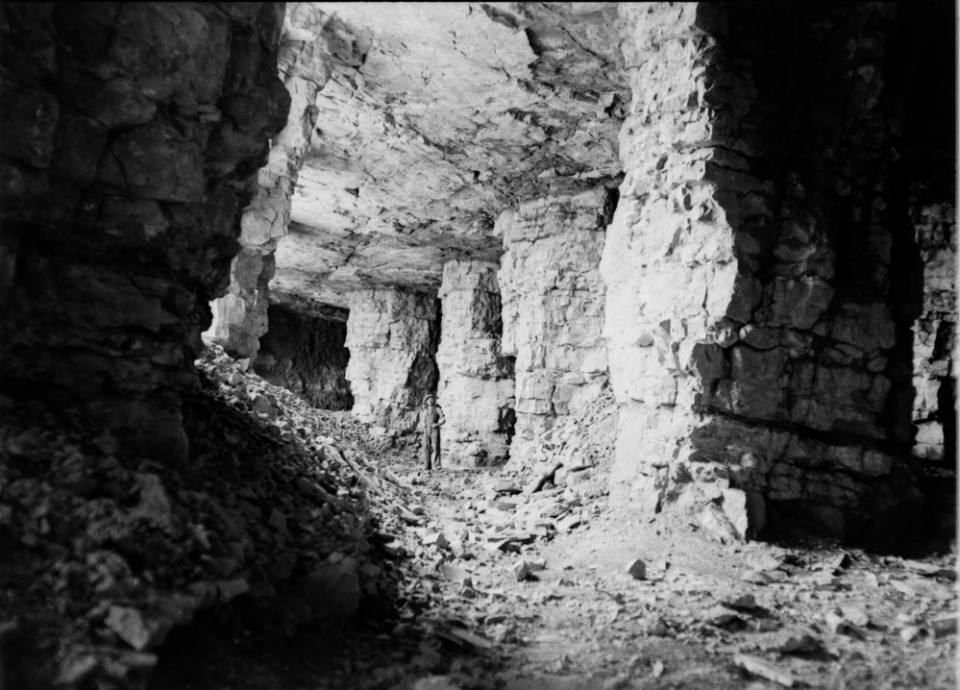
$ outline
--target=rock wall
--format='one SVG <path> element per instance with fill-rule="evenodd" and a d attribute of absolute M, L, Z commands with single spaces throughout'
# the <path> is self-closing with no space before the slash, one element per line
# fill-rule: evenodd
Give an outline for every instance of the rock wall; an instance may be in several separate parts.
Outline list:
<path fill-rule="evenodd" d="M 193 362 L 201 349 L 200 332 L 210 323 L 209 301 L 225 289 L 228 265 L 235 252 L 240 213 L 254 192 L 256 171 L 266 158 L 268 140 L 285 122 L 289 99 L 275 73 L 283 6 L 270 3 L 37 3 L 5 4 L 0 25 L 3 50 L 0 101 L 0 203 L 2 284 L 0 291 L 0 384 L 5 395 L 54 401 L 57 407 L 76 407 L 143 452 L 160 457 L 185 457 L 187 450 L 177 391 L 193 382 Z"/>
<path fill-rule="evenodd" d="M 600 187 L 580 194 L 550 197 L 521 205 L 499 216 L 495 229 L 503 238 L 504 251 L 498 276 L 501 292 L 503 319 L 502 354 L 516 357 L 516 426 L 511 453 L 512 463 L 529 464 L 552 461 L 544 441 L 556 424 L 568 415 L 575 418 L 577 408 L 593 399 L 607 382 L 607 354 L 602 332 L 604 320 L 604 288 L 598 269 L 607 224 L 615 201 L 608 189 Z"/>
<path fill-rule="evenodd" d="M 436 358 L 439 374 L 438 401 L 446 420 L 441 432 L 441 464 L 445 468 L 474 467 L 501 463 L 507 459 L 513 428 L 509 423 L 515 406 L 514 397 L 513 359 L 501 355 L 502 320 L 500 292 L 496 274 L 497 264 L 474 261 L 450 261 L 445 264 L 439 295 L 442 315 L 441 336 Z"/>
<path fill-rule="evenodd" d="M 350 357 L 346 373 L 354 399 L 353 414 L 361 420 L 399 433 L 411 432 L 417 428 L 419 408 L 425 395 L 436 390 L 437 378 L 435 355 L 437 344 L 437 307 L 435 296 L 399 288 L 378 288 L 350 293 L 348 297 L 349 307 L 346 342 Z"/>
<path fill-rule="evenodd" d="M 760 532 L 769 517 L 782 524 L 792 517 L 841 537 L 895 537 L 899 511 L 915 509 L 918 496 L 902 459 L 910 440 L 910 291 L 919 284 L 911 260 L 917 250 L 895 202 L 904 194 L 891 137 L 897 126 L 898 95 L 884 90 L 884 48 L 897 7 L 888 5 L 831 5 L 657 4 L 620 6 L 628 28 L 623 47 L 632 75 L 633 97 L 621 137 L 621 155 L 626 176 L 600 268 L 607 287 L 605 335 L 608 339 L 611 377 L 621 411 L 611 501 L 652 513 L 669 506 L 691 510 L 743 536 Z"/>
<path fill-rule="evenodd" d="M 275 273 L 275 254 L 278 241 L 288 233 L 292 198 L 317 116 L 316 97 L 330 78 L 334 61 L 356 62 L 352 44 L 340 39 L 344 29 L 341 23 L 308 3 L 290 3 L 287 9 L 279 53 L 279 73 L 292 100 L 285 128 L 273 139 L 267 165 L 259 171 L 257 192 L 242 216 L 240 240 L 242 247 L 231 265 L 230 284 L 227 294 L 212 303 L 214 317 L 209 336 L 223 346 L 228 353 L 238 357 L 254 357 L 259 347 L 259 339 L 268 329 L 268 286 Z"/>
<path fill-rule="evenodd" d="M 260 350 L 253 364 L 255 372 L 275 385 L 283 386 L 299 395 L 317 408 L 335 410 L 349 410 L 353 404 L 353 399 L 345 373 L 350 354 L 345 346 L 347 311 L 329 307 L 316 309 L 316 313 L 306 313 L 293 310 L 283 305 L 272 304 L 268 311 L 270 330 L 260 340 Z"/>
<path fill-rule="evenodd" d="M 953 360 L 956 344 L 955 340 L 957 311 L 956 292 L 957 267 L 956 260 L 956 216 L 953 204 L 946 203 L 926 206 L 916 210 L 913 219 L 924 268 L 923 312 L 914 325 L 913 385 L 916 391 L 913 409 L 913 421 L 915 426 L 914 455 L 925 460 L 942 461 L 948 455 L 955 464 L 956 405 Z"/>

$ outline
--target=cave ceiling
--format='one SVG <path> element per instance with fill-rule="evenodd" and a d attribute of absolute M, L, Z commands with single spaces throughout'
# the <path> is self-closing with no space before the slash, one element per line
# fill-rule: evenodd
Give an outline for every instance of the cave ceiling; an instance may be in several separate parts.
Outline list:
<path fill-rule="evenodd" d="M 424 289 L 438 286 L 444 261 L 457 257 L 496 259 L 501 252 L 501 239 L 494 235 L 494 218 L 517 202 L 616 181 L 620 171 L 617 140 L 629 95 L 622 63 L 616 3 L 296 3 L 288 11 L 311 12 L 333 61 L 330 79 L 318 94 L 316 120 L 293 199 L 289 234 L 279 243 L 274 290 L 332 304 L 344 304 L 345 291 L 379 285 L 399 285 Z"/>

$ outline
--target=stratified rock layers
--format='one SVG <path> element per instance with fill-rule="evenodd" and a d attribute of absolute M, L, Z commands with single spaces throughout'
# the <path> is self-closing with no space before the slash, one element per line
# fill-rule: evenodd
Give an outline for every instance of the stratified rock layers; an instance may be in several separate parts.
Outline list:
<path fill-rule="evenodd" d="M 255 372 L 272 383 L 283 386 L 302 397 L 318 409 L 347 410 L 352 407 L 353 401 L 345 373 L 350 354 L 345 347 L 347 311 L 328 307 L 316 309 L 314 314 L 295 310 L 283 305 L 271 305 L 268 312 L 271 329 L 261 338 L 259 354 L 253 364 Z"/>
<path fill-rule="evenodd" d="M 0 353 L 3 391 L 18 397 L 36 397 L 79 408 L 142 451 L 160 457 L 183 457 L 187 451 L 177 392 L 193 382 L 192 364 L 201 349 L 200 332 L 210 322 L 209 300 L 223 291 L 230 259 L 235 255 L 240 214 L 254 190 L 256 171 L 266 158 L 268 139 L 285 123 L 289 98 L 277 76 L 277 45 L 283 14 L 282 5 L 254 3 L 79 3 L 14 4 L 4 6 L 0 41 L 4 45 L 0 102 L 0 217 L 5 270 L 0 295 Z"/>
<path fill-rule="evenodd" d="M 275 254 L 278 241 L 287 234 L 290 223 L 292 197 L 317 115 L 316 96 L 330 78 L 332 58 L 325 33 L 329 31 L 330 17 L 319 11 L 309 3 L 291 3 L 288 9 L 279 52 L 279 73 L 292 99 L 286 125 L 273 141 L 267 165 L 259 171 L 257 192 L 242 216 L 240 242 L 242 247 L 231 266 L 230 285 L 226 294 L 212 304 L 214 317 L 209 336 L 221 344 L 229 354 L 240 357 L 255 357 L 260 337 L 268 331 L 268 286 L 275 273 Z"/>
<path fill-rule="evenodd" d="M 597 396 L 607 381 L 607 354 L 602 332 L 604 320 L 604 289 L 598 267 L 613 200 L 608 190 L 602 187 L 575 195 L 550 197 L 520 205 L 515 211 L 502 213 L 495 228 L 502 236 L 505 250 L 498 275 L 503 309 L 502 353 L 516 357 L 516 427 L 510 461 L 525 465 L 551 461 L 545 446 L 546 437 L 557 423 Z"/>
<path fill-rule="evenodd" d="M 874 536 L 891 526 L 896 507 L 909 509 L 917 495 L 901 461 L 910 439 L 909 314 L 897 304 L 901 284 L 915 280 L 891 255 L 894 247 L 904 255 L 916 249 L 887 209 L 895 154 L 889 140 L 897 104 L 880 98 L 885 28 L 890 20 L 889 6 L 792 7 L 789 22 L 757 5 L 622 5 L 621 10 L 629 27 L 623 49 L 631 72 L 633 98 L 620 140 L 625 177 L 600 268 L 607 287 L 606 324 L 612 382 L 621 410 L 611 497 L 614 503 L 653 512 L 672 503 L 699 510 L 714 502 L 740 535 L 762 530 L 769 509 L 782 517 L 796 513 L 837 535 Z"/>
<path fill-rule="evenodd" d="M 353 413 L 360 420 L 402 433 L 413 431 L 417 425 L 419 408 L 424 396 L 435 389 L 437 376 L 434 355 L 436 348 L 437 310 L 435 296 L 399 288 L 380 288 L 353 292 L 348 295 L 349 313 L 347 324 L 346 346 L 350 353 L 346 374 L 354 398 Z"/>
<path fill-rule="evenodd" d="M 923 459 L 939 461 L 944 459 L 946 442 L 950 434 L 945 434 L 945 425 L 949 432 L 955 432 L 955 390 L 952 357 L 955 348 L 956 328 L 956 213 L 951 203 L 929 205 L 917 210 L 913 219 L 924 268 L 923 312 L 914 325 L 913 385 L 916 391 L 913 413 L 915 428 L 914 454 Z"/>
<path fill-rule="evenodd" d="M 446 420 L 441 432 L 441 463 L 444 468 L 473 467 L 501 463 L 507 458 L 512 430 L 507 422 L 514 407 L 513 359 L 501 355 L 502 322 L 500 293 L 496 274 L 497 264 L 473 261 L 451 261 L 445 265 L 439 294 L 442 315 L 441 338 L 437 353 L 437 363 L 439 374 L 438 401 Z"/>

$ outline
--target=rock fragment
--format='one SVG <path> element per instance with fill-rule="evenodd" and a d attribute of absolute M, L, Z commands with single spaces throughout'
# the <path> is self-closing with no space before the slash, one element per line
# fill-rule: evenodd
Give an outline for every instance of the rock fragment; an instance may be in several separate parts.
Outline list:
<path fill-rule="evenodd" d="M 739 654 L 734 657 L 734 663 L 748 672 L 779 684 L 785 687 L 794 687 L 797 681 L 792 674 L 758 657 L 743 654 Z"/>
<path fill-rule="evenodd" d="M 646 580 L 646 564 L 642 559 L 636 558 L 629 563 L 626 569 L 627 574 L 636 580 Z"/>
<path fill-rule="evenodd" d="M 547 567 L 543 559 L 532 560 L 526 559 L 521 559 L 512 566 L 513 573 L 517 581 L 523 581 L 533 579 L 534 573 L 542 571 Z"/>
<path fill-rule="evenodd" d="M 173 621 L 165 618 L 147 616 L 136 608 L 119 606 L 110 606 L 105 622 L 106 626 L 112 630 L 125 642 L 138 652 L 158 647 L 166 638 L 173 626 Z"/>

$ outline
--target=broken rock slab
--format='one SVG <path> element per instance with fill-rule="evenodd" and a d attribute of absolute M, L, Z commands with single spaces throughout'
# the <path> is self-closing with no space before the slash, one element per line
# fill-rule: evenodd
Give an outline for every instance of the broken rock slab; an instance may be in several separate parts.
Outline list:
<path fill-rule="evenodd" d="M 636 580 L 645 580 L 647 572 L 646 565 L 644 561 L 638 558 L 631 560 L 626 569 L 627 574 Z"/>
<path fill-rule="evenodd" d="M 174 624 L 172 619 L 148 616 L 136 608 L 119 606 L 110 606 L 105 622 L 106 626 L 112 630 L 125 642 L 138 651 L 156 648 L 164 642 Z"/>

